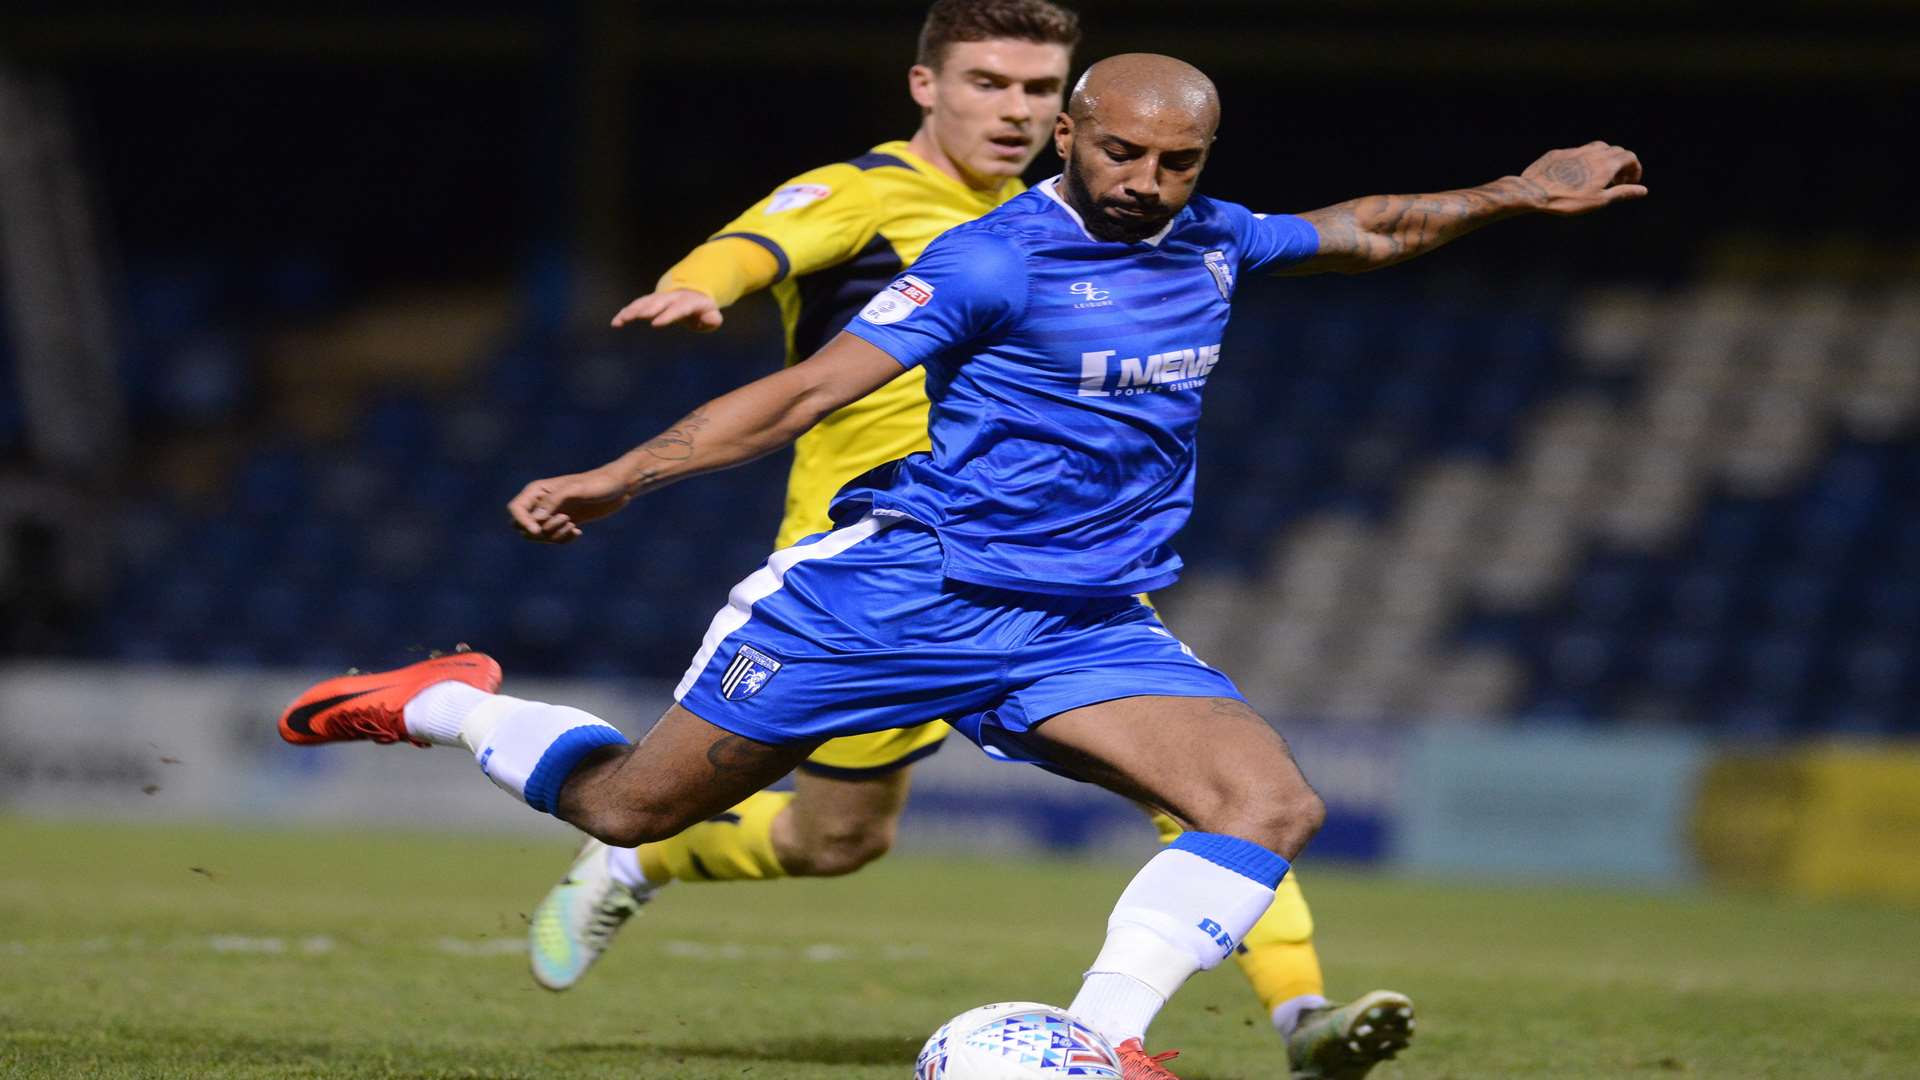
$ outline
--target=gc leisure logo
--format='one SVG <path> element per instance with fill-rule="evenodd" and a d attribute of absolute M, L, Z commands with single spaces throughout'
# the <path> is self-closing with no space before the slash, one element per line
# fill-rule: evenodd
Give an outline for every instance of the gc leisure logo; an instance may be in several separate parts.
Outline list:
<path fill-rule="evenodd" d="M 1111 291 L 1100 288 L 1092 281 L 1073 282 L 1068 290 L 1082 301 L 1073 305 L 1077 309 L 1112 306 Z"/>

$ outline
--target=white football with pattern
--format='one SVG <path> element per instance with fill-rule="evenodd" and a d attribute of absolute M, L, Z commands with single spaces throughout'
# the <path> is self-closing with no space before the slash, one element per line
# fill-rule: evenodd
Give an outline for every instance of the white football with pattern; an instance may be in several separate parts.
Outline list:
<path fill-rule="evenodd" d="M 1089 1080 L 1121 1080 L 1118 1056 L 1105 1039 L 1058 1007 L 1032 1002 L 1003 1002 L 972 1009 L 942 1025 L 925 1044 L 916 1062 L 915 1080 L 1061 1080 L 1068 1077 Z"/>

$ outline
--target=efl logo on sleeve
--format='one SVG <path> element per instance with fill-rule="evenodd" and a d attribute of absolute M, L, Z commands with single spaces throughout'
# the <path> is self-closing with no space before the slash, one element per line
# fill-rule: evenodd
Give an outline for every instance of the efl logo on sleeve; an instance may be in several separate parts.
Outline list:
<path fill-rule="evenodd" d="M 831 194 L 831 188 L 825 185 L 813 184 L 797 184 L 779 188 L 771 197 L 763 213 L 770 216 L 801 207 L 823 199 Z"/>
<path fill-rule="evenodd" d="M 916 276 L 908 274 L 901 277 L 877 294 L 859 314 L 862 319 L 876 325 L 887 325 L 899 322 L 930 302 L 935 287 Z"/>

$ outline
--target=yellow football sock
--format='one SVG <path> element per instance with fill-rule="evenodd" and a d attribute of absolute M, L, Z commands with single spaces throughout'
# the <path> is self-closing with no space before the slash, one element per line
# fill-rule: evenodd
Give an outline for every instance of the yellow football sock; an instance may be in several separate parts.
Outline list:
<path fill-rule="evenodd" d="M 662 884 L 669 880 L 696 882 L 773 879 L 787 876 L 775 853 L 772 835 L 773 819 L 794 799 L 791 792 L 759 792 L 720 816 L 690 827 L 669 840 L 642 845 L 637 852 L 640 869 L 649 883 Z"/>
<path fill-rule="evenodd" d="M 1249 931 L 1235 953 L 1235 959 L 1269 1014 L 1279 1005 L 1300 996 L 1324 994 L 1324 981 L 1312 937 L 1313 919 L 1297 880 L 1297 872 L 1290 871 L 1278 886 L 1273 903 Z M 1183 831 L 1177 822 L 1165 814 L 1154 813 L 1151 818 L 1163 844 L 1172 842 Z"/>

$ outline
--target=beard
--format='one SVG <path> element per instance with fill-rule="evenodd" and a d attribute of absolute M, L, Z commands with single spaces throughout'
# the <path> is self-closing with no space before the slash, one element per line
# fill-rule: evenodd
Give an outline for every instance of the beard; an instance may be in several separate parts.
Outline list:
<path fill-rule="evenodd" d="M 1161 230 L 1173 216 L 1174 211 L 1156 199 L 1150 202 L 1121 199 L 1101 199 L 1094 196 L 1078 163 L 1078 148 L 1065 162 L 1063 187 L 1067 201 L 1081 217 L 1087 231 L 1098 240 L 1130 243 L 1145 240 Z M 1115 214 L 1117 208 L 1139 211 L 1139 216 Z"/>

